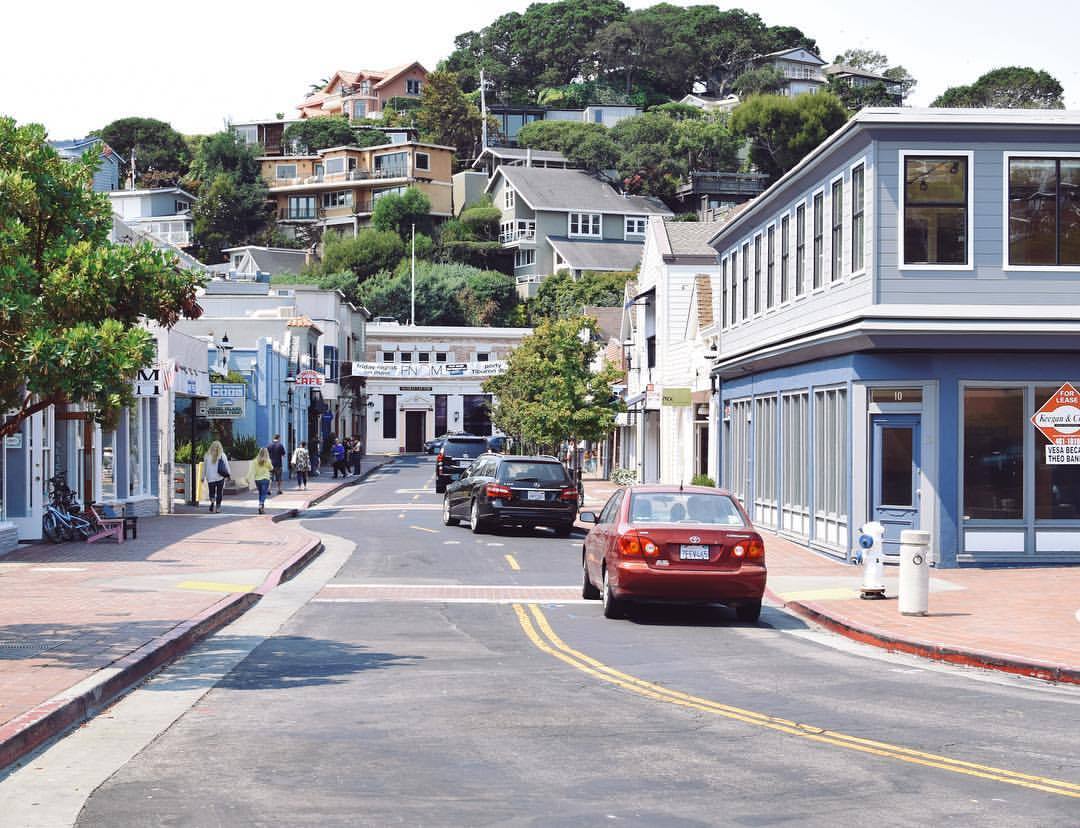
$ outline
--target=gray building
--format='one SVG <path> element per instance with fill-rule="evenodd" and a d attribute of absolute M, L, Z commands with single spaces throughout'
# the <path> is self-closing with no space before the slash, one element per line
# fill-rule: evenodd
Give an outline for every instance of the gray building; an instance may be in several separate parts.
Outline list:
<path fill-rule="evenodd" d="M 81 139 L 49 141 L 49 143 L 61 157 L 70 160 L 79 158 L 90 149 L 99 148 L 100 162 L 93 179 L 93 191 L 98 192 L 108 192 L 119 189 L 121 174 L 121 160 L 113 149 L 99 138 L 91 136 Z"/>
<path fill-rule="evenodd" d="M 1078 355 L 1080 339 L 1080 112 L 1044 110 L 972 110 L 865 108 L 726 224 L 710 243 L 720 256 L 720 347 L 715 370 L 722 482 L 746 504 L 756 523 L 838 557 L 850 558 L 859 527 L 874 519 L 885 526 L 886 553 L 896 554 L 902 529 L 928 530 L 939 566 L 1080 562 L 1080 405 Z M 1051 439 L 1039 425 L 1055 418 L 1060 427 Z"/>
<path fill-rule="evenodd" d="M 500 165 L 486 188 L 495 206 L 503 212 L 500 239 L 504 247 L 513 249 L 519 292 L 531 296 L 544 276 L 567 269 L 576 276 L 587 270 L 621 271 L 634 269 L 640 261 L 648 218 L 655 215 L 670 217 L 673 212 L 656 198 L 621 194 L 608 184 L 583 171 Z"/>

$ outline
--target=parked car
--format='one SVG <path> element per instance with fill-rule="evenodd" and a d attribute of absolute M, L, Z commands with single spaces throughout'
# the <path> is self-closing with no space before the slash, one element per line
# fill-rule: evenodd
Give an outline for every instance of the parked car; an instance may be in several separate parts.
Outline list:
<path fill-rule="evenodd" d="M 424 443 L 424 449 L 427 454 L 437 454 L 442 447 L 446 439 L 451 436 L 473 436 L 458 432 L 450 432 L 438 436 Z"/>
<path fill-rule="evenodd" d="M 496 453 L 502 453 L 506 451 L 507 443 L 507 438 L 503 435 L 495 435 L 487 438 L 487 443 L 489 451 Z"/>
<path fill-rule="evenodd" d="M 560 537 L 569 536 L 577 514 L 578 492 L 562 463 L 554 458 L 534 456 L 502 455 L 488 453 L 477 459 L 461 478 L 448 486 L 444 498 L 443 515 L 444 525 L 453 526 L 466 519 L 474 533 L 480 533 L 495 525 L 516 525 L 533 528 L 540 526 L 550 527 Z"/>
<path fill-rule="evenodd" d="M 602 599 L 605 617 L 621 617 L 629 601 L 667 601 L 701 603 L 723 603 L 733 607 L 739 620 L 753 623 L 759 619 L 766 580 L 764 543 L 744 509 L 729 492 L 708 487 L 643 485 L 616 490 L 599 514 L 581 512 L 580 521 L 594 524 L 586 537 L 582 553 L 583 577 L 582 596 L 587 599 Z"/>
<path fill-rule="evenodd" d="M 467 468 L 472 464 L 475 459 L 487 451 L 487 438 L 468 435 L 448 435 L 444 441 L 436 457 L 436 492 L 441 493 L 445 491 L 448 483 L 455 479 Z"/>

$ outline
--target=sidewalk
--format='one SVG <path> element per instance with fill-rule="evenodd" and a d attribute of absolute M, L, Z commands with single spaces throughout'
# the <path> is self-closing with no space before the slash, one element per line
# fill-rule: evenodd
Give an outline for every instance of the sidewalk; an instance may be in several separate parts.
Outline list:
<path fill-rule="evenodd" d="M 0 559 L 0 589 L 5 597 L 0 608 L 0 769 L 40 744 L 96 712 L 141 679 L 243 613 L 278 584 L 292 577 L 322 550 L 318 537 L 295 524 L 278 524 L 362 478 L 315 478 L 307 492 L 289 491 L 267 500 L 267 515 L 257 516 L 257 496 L 247 492 L 224 498 L 222 513 L 209 514 L 205 500 L 201 508 L 183 506 L 176 514 L 140 519 L 138 540 L 26 545 Z M 373 457 L 363 466 L 368 473 L 388 460 Z"/>
<path fill-rule="evenodd" d="M 1080 684 L 1080 567 L 931 570 L 928 617 L 901 616 L 897 607 L 897 568 L 886 567 L 886 600 L 861 600 L 862 568 L 828 559 L 767 530 L 759 530 L 765 539 L 768 574 L 767 599 L 846 637 L 890 650 L 918 655 L 929 659 L 1008 672 L 1063 683 Z M 585 478 L 586 510 L 598 511 L 616 487 L 608 481 Z"/>

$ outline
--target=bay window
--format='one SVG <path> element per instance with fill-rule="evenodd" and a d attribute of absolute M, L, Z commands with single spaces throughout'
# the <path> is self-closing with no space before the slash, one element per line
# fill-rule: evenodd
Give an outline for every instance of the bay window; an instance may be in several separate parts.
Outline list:
<path fill-rule="evenodd" d="M 903 156 L 903 265 L 929 265 L 964 266 L 968 264 L 968 156 Z"/>

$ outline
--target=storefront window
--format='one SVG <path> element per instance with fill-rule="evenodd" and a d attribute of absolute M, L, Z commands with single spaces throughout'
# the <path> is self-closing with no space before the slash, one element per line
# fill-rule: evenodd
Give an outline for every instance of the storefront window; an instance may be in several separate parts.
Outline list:
<path fill-rule="evenodd" d="M 115 500 L 117 496 L 116 481 L 116 451 L 117 443 L 115 431 L 102 432 L 102 481 L 101 488 L 102 500 L 106 502 Z"/>
<path fill-rule="evenodd" d="M 490 395 L 463 395 L 464 421 L 464 433 L 480 436 L 490 436 L 492 432 L 490 416 Z"/>
<path fill-rule="evenodd" d="M 1037 519 L 1080 519 L 1080 465 L 1047 465 L 1045 446 L 1049 443 L 1041 434 L 1037 434 L 1035 453 L 1035 511 Z M 1034 406 L 1036 410 L 1055 394 L 1060 385 L 1036 387 L 1035 391 Z"/>
<path fill-rule="evenodd" d="M 965 388 L 964 396 L 964 515 L 972 520 L 1023 520 L 1023 446 L 1025 411 L 1023 388 Z"/>
<path fill-rule="evenodd" d="M 440 436 L 447 433 L 447 395 L 443 394 L 436 394 L 434 398 L 434 403 L 435 435 Z"/>

